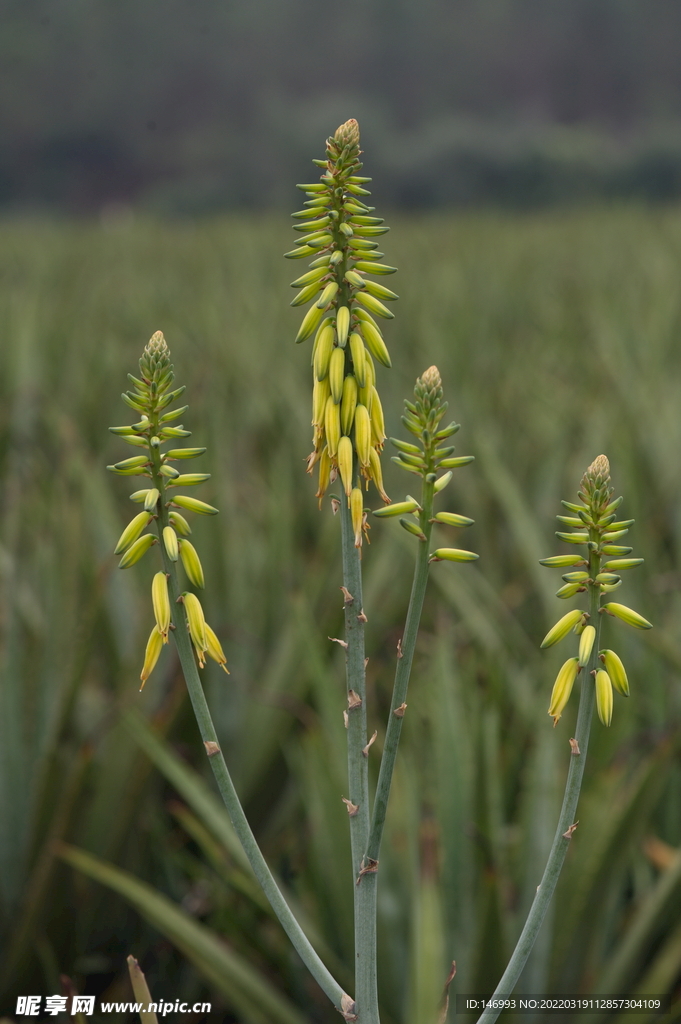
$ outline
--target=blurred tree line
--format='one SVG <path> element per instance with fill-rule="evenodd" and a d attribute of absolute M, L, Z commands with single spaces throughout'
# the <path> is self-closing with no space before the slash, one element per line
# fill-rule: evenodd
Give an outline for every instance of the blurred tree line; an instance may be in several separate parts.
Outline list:
<path fill-rule="evenodd" d="M 601 197 L 634 196 L 665 200 L 681 194 L 681 5 L 622 0 L 348 0 L 342 6 L 304 0 L 0 0 L 0 208 L 12 211 L 35 207 L 87 213 L 115 203 L 140 204 L 152 210 L 200 213 L 227 207 L 289 205 L 291 181 L 306 178 L 309 158 L 334 124 L 355 115 L 371 140 L 371 168 L 381 180 L 381 201 L 409 207 L 492 202 L 518 206 Z"/>

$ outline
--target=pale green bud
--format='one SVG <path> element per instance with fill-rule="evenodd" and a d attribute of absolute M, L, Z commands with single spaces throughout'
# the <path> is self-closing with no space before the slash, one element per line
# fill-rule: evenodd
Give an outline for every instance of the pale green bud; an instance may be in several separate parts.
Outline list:
<path fill-rule="evenodd" d="M 156 542 L 156 538 L 151 534 L 145 534 L 133 543 L 127 550 L 119 563 L 119 568 L 124 569 L 130 567 L 138 562 Z"/>
<path fill-rule="evenodd" d="M 365 281 L 365 288 L 368 293 L 378 299 L 383 299 L 387 301 L 397 300 L 399 297 L 394 291 L 376 282 L 369 280 Z M 386 229 L 379 229 L 381 234 Z M 363 235 L 366 232 L 362 231 Z"/>
<path fill-rule="evenodd" d="M 553 556 L 540 560 L 539 564 L 548 567 L 561 567 L 576 566 L 582 564 L 586 564 L 582 555 L 571 555 L 567 554 L 563 555 Z"/>
<path fill-rule="evenodd" d="M 411 500 L 392 504 L 373 511 L 373 515 L 379 517 L 391 517 L 411 513 L 421 509 L 417 501 Z"/>
<path fill-rule="evenodd" d="M 355 410 L 354 427 L 355 425 L 355 445 L 361 466 L 367 466 L 370 460 L 370 456 L 372 433 L 372 421 L 369 415 L 368 411 L 364 405 L 358 404 Z"/>
<path fill-rule="evenodd" d="M 625 697 L 629 697 L 630 693 L 627 675 L 623 664 L 620 658 L 614 651 L 606 649 L 600 652 L 600 657 L 610 678 L 612 684 L 619 693 Z"/>
<path fill-rule="evenodd" d="M 152 602 L 158 630 L 162 637 L 164 643 L 168 643 L 168 634 L 171 616 L 166 573 L 162 572 L 158 572 L 154 576 L 152 583 Z"/>
<path fill-rule="evenodd" d="M 601 722 L 607 727 L 611 724 L 613 709 L 613 693 L 611 681 L 608 673 L 602 669 L 596 673 L 595 683 L 596 691 L 596 700 L 598 715 Z"/>
<path fill-rule="evenodd" d="M 373 321 L 362 319 L 359 326 L 367 348 L 372 355 L 387 367 L 391 368 L 391 359 L 386 345 L 378 328 Z"/>
<path fill-rule="evenodd" d="M 595 627 L 591 625 L 587 625 L 584 629 L 580 638 L 578 663 L 580 667 L 586 666 L 591 655 L 596 636 L 596 631 Z"/>
<path fill-rule="evenodd" d="M 603 567 L 605 570 L 619 572 L 623 570 L 638 566 L 643 563 L 644 559 L 642 558 L 626 558 L 622 559 L 612 560 L 605 563 Z"/>
<path fill-rule="evenodd" d="M 152 519 L 152 515 L 148 511 L 143 511 L 133 518 L 121 535 L 114 551 L 114 554 L 118 555 L 127 549 L 142 533 Z"/>
<path fill-rule="evenodd" d="M 325 310 L 337 294 L 339 287 L 338 283 L 335 281 L 330 281 L 324 288 L 316 304 L 316 308 L 319 310 Z"/>
<path fill-rule="evenodd" d="M 589 537 L 588 533 L 577 533 L 571 534 L 559 532 L 556 532 L 556 536 L 560 539 L 568 543 L 577 544 L 584 544 L 589 541 Z"/>
<path fill-rule="evenodd" d="M 185 474 L 179 475 L 170 482 L 169 487 L 184 486 L 194 486 L 202 483 L 210 479 L 211 474 L 205 473 L 195 473 L 193 474 Z"/>
<path fill-rule="evenodd" d="M 394 318 L 394 314 L 378 299 L 368 293 L 366 288 L 356 293 L 356 299 L 371 312 L 386 319 L 390 319 Z M 353 240 L 356 245 L 359 240 Z M 369 282 L 366 283 L 368 288 Z"/>
<path fill-rule="evenodd" d="M 345 347 L 347 341 L 350 322 L 350 312 L 348 306 L 342 306 L 338 309 L 336 323 L 336 329 L 338 340 L 338 344 L 341 348 Z"/>
<path fill-rule="evenodd" d="M 336 404 L 340 403 L 343 392 L 344 371 L 345 365 L 345 353 L 343 349 L 337 347 L 332 350 L 329 365 L 329 382 L 332 399 Z"/>
<path fill-rule="evenodd" d="M 479 559 L 479 555 L 473 552 L 460 549 L 450 548 L 438 548 L 430 557 L 430 561 L 436 561 L 445 560 L 459 562 L 468 562 Z"/>
<path fill-rule="evenodd" d="M 580 670 L 578 658 L 572 657 L 565 662 L 559 671 L 553 687 L 548 714 L 553 718 L 555 727 L 562 714 L 569 700 L 576 677 Z"/>
<path fill-rule="evenodd" d="M 179 543 L 179 547 L 180 555 L 183 566 L 188 578 L 193 585 L 201 589 L 205 588 L 205 581 L 202 566 L 197 552 L 193 545 L 186 539 L 182 539 Z"/>
<path fill-rule="evenodd" d="M 349 496 L 352 489 L 353 453 L 352 443 L 349 437 L 344 436 L 339 439 L 337 450 L 337 461 L 339 470 L 345 493 Z"/>
<path fill-rule="evenodd" d="M 177 534 L 176 533 L 172 526 L 166 526 L 163 530 L 163 539 L 165 548 L 169 558 L 174 562 L 178 560 L 179 551 Z"/>
<path fill-rule="evenodd" d="M 218 513 L 218 509 L 206 503 L 192 497 L 181 495 L 173 495 L 172 500 L 173 504 L 190 511 L 205 515 L 213 515 Z"/>
<path fill-rule="evenodd" d="M 556 592 L 556 597 L 563 599 L 567 599 L 573 597 L 579 592 L 584 589 L 581 583 L 577 582 L 568 582 Z"/>
<path fill-rule="evenodd" d="M 464 516 L 448 512 L 438 512 L 434 517 L 435 521 L 443 524 L 462 528 L 467 527 L 473 524 L 474 520 Z"/>
<path fill-rule="evenodd" d="M 648 629 L 652 628 L 652 624 L 638 613 L 624 605 L 610 602 L 604 605 L 601 610 L 620 619 L 626 623 L 636 628 L 643 629 Z"/>
<path fill-rule="evenodd" d="M 169 521 L 174 527 L 177 533 L 183 536 L 188 536 L 192 532 L 188 522 L 181 514 L 175 511 L 169 511 Z"/>
<path fill-rule="evenodd" d="M 295 340 L 296 344 L 300 343 L 310 337 L 315 331 L 324 314 L 324 310 L 313 304 L 307 312 L 302 322 Z"/>
<path fill-rule="evenodd" d="M 332 324 L 329 320 L 322 326 L 317 338 L 315 347 L 313 364 L 315 377 L 317 381 L 322 381 L 327 377 L 331 356 L 334 350 L 334 329 Z"/>
<path fill-rule="evenodd" d="M 438 493 L 444 489 L 448 485 L 452 478 L 453 474 L 451 470 L 450 470 L 437 480 L 436 480 L 433 486 L 434 493 Z"/>
<path fill-rule="evenodd" d="M 343 434 L 349 435 L 352 428 L 357 404 L 358 390 L 356 378 L 350 374 L 345 377 L 343 384 L 343 391 L 341 401 L 341 427 Z"/>
<path fill-rule="evenodd" d="M 204 454 L 206 451 L 206 447 L 199 447 L 195 448 L 191 448 L 173 449 L 166 452 L 164 456 L 165 460 L 174 459 L 190 459 L 198 457 Z"/>
<path fill-rule="evenodd" d="M 155 511 L 161 494 L 157 488 L 150 488 L 145 492 L 144 503 L 144 507 L 146 511 L 153 512 Z M 136 492 L 141 494 L 143 492 Z"/>
<path fill-rule="evenodd" d="M 476 459 L 474 456 L 461 456 L 459 457 L 441 459 L 438 464 L 440 468 L 458 468 L 469 464 Z"/>
<path fill-rule="evenodd" d="M 202 667 L 205 662 L 202 654 L 208 649 L 208 643 L 205 626 L 205 619 L 202 607 L 198 598 L 192 593 L 187 592 L 182 595 L 187 618 L 187 622 L 191 638 L 198 655 L 199 663 Z"/>
<path fill-rule="evenodd" d="M 565 637 L 570 631 L 582 618 L 583 613 L 580 609 L 573 609 L 565 614 L 551 629 L 545 637 L 540 646 L 542 648 L 547 648 L 557 643 Z"/>
<path fill-rule="evenodd" d="M 407 532 L 417 537 L 421 541 L 427 541 L 426 535 L 422 531 L 417 523 L 412 519 L 400 518 L 399 523 Z M 437 560 L 432 555 L 430 560 Z"/>
<path fill-rule="evenodd" d="M 363 338 L 359 333 L 353 332 L 350 336 L 349 343 L 355 378 L 359 387 L 361 388 L 365 387 L 366 367 L 365 350 Z"/>

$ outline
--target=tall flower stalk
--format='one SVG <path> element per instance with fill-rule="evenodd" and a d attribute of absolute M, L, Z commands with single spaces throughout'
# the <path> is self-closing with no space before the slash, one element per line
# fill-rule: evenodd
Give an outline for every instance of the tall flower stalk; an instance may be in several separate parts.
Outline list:
<path fill-rule="evenodd" d="M 552 897 L 573 835 L 577 827 L 576 812 L 584 772 L 594 707 L 603 726 L 610 726 L 613 712 L 613 689 L 623 696 L 629 696 L 629 684 L 622 661 L 613 650 L 600 648 L 603 617 L 614 617 L 638 629 L 651 629 L 651 623 L 627 606 L 604 599 L 622 585 L 621 573 L 642 564 L 643 558 L 631 558 L 632 548 L 619 543 L 626 535 L 634 520 L 617 520 L 617 511 L 623 499 L 613 499 L 608 458 L 600 454 L 587 469 L 582 479 L 578 503 L 561 502 L 570 515 L 557 517 L 571 532 L 559 531 L 556 535 L 561 540 L 582 549 L 582 553 L 554 555 L 541 561 L 544 566 L 572 570 L 561 577 L 564 583 L 555 596 L 566 600 L 583 593 L 588 596 L 588 610 L 574 609 L 562 616 L 543 639 L 542 648 L 550 647 L 572 634 L 578 637 L 578 650 L 561 666 L 552 691 L 548 712 L 556 726 L 568 702 L 576 679 L 581 676 L 581 691 L 575 735 L 570 741 L 570 761 L 564 797 L 557 828 L 545 870 L 517 945 L 494 994 L 495 1001 L 511 995 L 531 951 Z M 492 1024 L 502 1010 L 490 1008 L 483 1012 L 477 1024 Z"/>
<path fill-rule="evenodd" d="M 375 359 L 387 367 L 392 364 L 381 330 L 373 315 L 389 320 L 394 316 L 384 303 L 398 298 L 394 292 L 371 278 L 394 273 L 395 268 L 384 265 L 375 239 L 389 230 L 364 201 L 370 193 L 364 186 L 371 180 L 360 174 L 359 126 L 353 118 L 341 126 L 327 142 L 326 159 L 314 162 L 324 170 L 318 182 L 297 186 L 308 196 L 304 209 L 293 214 L 296 230 L 303 233 L 296 248 L 285 255 L 292 259 L 314 256 L 308 271 L 292 283 L 299 291 L 291 305 L 298 306 L 312 300 L 298 331 L 296 343 L 312 337 L 313 395 L 312 407 L 313 450 L 308 460 L 309 473 L 318 465 L 320 506 L 329 485 L 339 478 L 342 490 L 341 500 L 334 498 L 334 508 L 340 510 L 342 549 L 345 634 L 347 701 L 345 719 L 348 735 L 348 793 L 345 802 L 349 818 L 353 875 L 355 938 L 355 1011 L 363 1024 L 379 1024 L 376 970 L 376 866 L 366 858 L 370 821 L 364 627 L 360 549 L 367 526 L 362 483 L 373 481 L 385 502 L 380 456 L 385 440 L 383 412 L 376 387 Z"/>
<path fill-rule="evenodd" d="M 246 818 L 221 751 L 198 671 L 209 657 L 226 669 L 226 660 L 220 641 L 205 619 L 200 599 L 190 587 L 202 590 L 205 578 L 198 554 L 187 538 L 192 532 L 183 512 L 214 516 L 219 511 L 211 505 L 177 491 L 207 481 L 209 474 L 180 472 L 174 465 L 205 454 L 205 448 L 175 447 L 191 433 L 175 423 L 189 407 L 170 408 L 186 389 L 172 389 L 174 374 L 169 351 L 161 331 L 155 333 L 146 347 L 140 361 L 140 378 L 129 375 L 133 388 L 121 397 L 140 416 L 139 422 L 110 429 L 140 453 L 107 468 L 119 475 L 145 477 L 145 487 L 132 493 L 131 500 L 144 506 L 125 529 L 116 547 L 121 569 L 131 567 L 156 546 L 161 553 L 162 569 L 153 576 L 151 600 L 155 621 L 148 640 L 141 677 L 143 687 L 157 663 L 164 645 L 173 637 L 199 729 L 221 796 L 256 876 L 277 917 L 306 966 L 339 1011 L 347 1016 L 353 1003 L 322 962 L 290 910 L 265 861 Z M 178 565 L 182 565 L 185 581 L 181 581 Z"/>
<path fill-rule="evenodd" d="M 373 481 L 385 503 L 390 503 L 383 486 L 380 456 L 385 438 L 383 414 L 376 386 L 375 360 L 389 368 L 391 360 L 375 315 L 388 320 L 393 317 L 385 302 L 398 298 L 394 292 L 371 278 L 394 273 L 395 268 L 384 265 L 374 238 L 389 230 L 364 201 L 370 179 L 360 175 L 359 127 L 354 119 L 343 124 L 327 142 L 326 160 L 314 161 L 323 171 L 319 182 L 297 186 L 308 196 L 304 209 L 293 214 L 296 230 L 306 232 L 288 258 L 314 256 L 309 270 L 292 283 L 300 291 L 291 305 L 312 301 L 298 330 L 297 343 L 313 337 L 313 450 L 308 460 L 308 472 L 319 467 L 319 507 L 329 486 L 339 478 L 342 494 L 332 498 L 334 511 L 340 510 L 345 628 L 347 704 L 344 714 L 348 737 L 348 795 L 344 800 L 349 815 L 354 888 L 355 956 L 355 1013 L 362 1024 L 379 1024 L 376 969 L 376 889 L 382 831 L 404 713 L 406 695 L 430 560 L 468 561 L 478 557 L 474 553 L 445 547 L 430 554 L 433 496 L 451 480 L 451 470 L 438 478 L 437 471 L 472 461 L 469 457 L 450 459 L 454 449 L 437 447 L 459 427 L 437 428 L 446 410 L 438 370 L 432 366 L 417 383 L 414 403 L 408 402 L 404 422 L 422 446 L 394 440 L 399 451 L 398 464 L 423 478 L 421 502 L 411 500 L 379 510 L 376 515 L 405 514 L 400 522 L 420 543 L 405 633 L 398 655 L 396 679 L 373 814 L 370 807 L 367 758 L 376 733 L 368 740 L 366 703 L 364 623 L 360 551 L 367 526 L 363 487 Z M 473 521 L 445 513 L 440 521 L 461 527 Z"/>

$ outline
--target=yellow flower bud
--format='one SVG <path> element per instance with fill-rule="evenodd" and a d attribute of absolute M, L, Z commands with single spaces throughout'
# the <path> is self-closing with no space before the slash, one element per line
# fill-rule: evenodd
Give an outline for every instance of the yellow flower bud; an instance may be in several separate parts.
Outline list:
<path fill-rule="evenodd" d="M 648 629 L 652 628 L 652 624 L 638 613 L 624 605 L 610 602 L 602 607 L 602 610 L 611 615 L 619 618 L 626 623 L 636 628 L 643 629 Z"/>
<path fill-rule="evenodd" d="M 546 648 L 551 646 L 563 639 L 580 620 L 584 613 L 579 609 L 573 609 L 564 615 L 552 628 L 547 634 L 541 644 L 541 648 Z"/>
<path fill-rule="evenodd" d="M 156 538 L 151 534 L 145 534 L 132 544 L 127 550 L 119 563 L 119 568 L 124 569 L 136 564 L 156 542 Z"/>
<path fill-rule="evenodd" d="M 560 718 L 568 702 L 575 680 L 580 669 L 578 658 L 572 657 L 565 662 L 559 671 L 552 692 L 548 713 L 554 720 L 554 726 Z"/>
<path fill-rule="evenodd" d="M 358 404 L 355 411 L 355 444 L 359 460 L 361 465 L 365 466 L 369 465 L 372 439 L 372 423 L 365 405 Z"/>
<path fill-rule="evenodd" d="M 620 658 L 614 651 L 606 649 L 602 651 L 600 657 L 610 678 L 612 684 L 622 696 L 628 697 L 630 693 L 627 675 L 623 664 Z"/>
<path fill-rule="evenodd" d="M 353 366 L 354 373 L 359 387 L 364 387 L 365 383 L 366 369 L 365 349 L 364 342 L 361 335 L 355 331 L 350 336 L 350 350 Z"/>
<path fill-rule="evenodd" d="M 173 495 L 172 500 L 173 504 L 190 511 L 205 515 L 213 515 L 218 513 L 218 509 L 198 499 L 182 495 Z"/>
<path fill-rule="evenodd" d="M 192 584 L 197 587 L 203 589 L 205 585 L 204 574 L 200 560 L 195 548 L 188 540 L 182 539 L 179 545 L 179 551 L 182 563 L 187 576 Z"/>
<path fill-rule="evenodd" d="M 596 631 L 595 627 L 591 625 L 587 625 L 584 629 L 580 638 L 578 663 L 580 667 L 586 666 L 590 658 L 596 636 Z"/>
<path fill-rule="evenodd" d="M 183 536 L 188 536 L 192 532 L 188 522 L 179 512 L 173 511 L 169 511 L 169 521 L 174 527 L 177 533 Z"/>
<path fill-rule="evenodd" d="M 165 548 L 169 558 L 173 561 L 177 561 L 179 552 L 177 535 L 172 526 L 168 526 L 163 529 L 163 539 Z"/>
<path fill-rule="evenodd" d="M 596 689 L 596 699 L 598 715 L 603 725 L 610 726 L 612 718 L 613 706 L 613 693 L 611 681 L 608 673 L 602 669 L 596 673 L 595 685 Z"/>
<path fill-rule="evenodd" d="M 121 535 L 114 551 L 114 554 L 118 555 L 127 549 L 140 535 L 152 519 L 152 514 L 144 510 L 133 518 Z"/>
<path fill-rule="evenodd" d="M 330 394 L 326 403 L 324 422 L 328 451 L 331 458 L 335 458 L 341 434 L 340 415 L 340 406 L 335 403 L 332 396 Z"/>
<path fill-rule="evenodd" d="M 331 395 L 335 403 L 340 403 L 342 397 L 345 365 L 345 353 L 343 349 L 336 347 L 331 354 L 329 365 L 329 382 Z"/>
<path fill-rule="evenodd" d="M 200 664 L 203 664 L 203 653 L 208 649 L 208 642 L 206 634 L 205 619 L 202 607 L 198 598 L 193 593 L 184 593 L 183 598 L 187 619 L 188 626 L 191 638 L 198 655 Z"/>
<path fill-rule="evenodd" d="M 328 374 L 330 358 L 334 347 L 334 329 L 330 320 L 321 329 L 318 335 L 315 348 L 313 365 L 315 377 L 317 381 L 322 381 Z"/>
<path fill-rule="evenodd" d="M 352 443 L 349 437 L 344 436 L 339 439 L 337 454 L 337 461 L 340 474 L 346 494 L 349 496 L 352 489 L 353 465 L 353 450 Z"/>
<path fill-rule="evenodd" d="M 343 391 L 341 401 L 341 428 L 344 435 L 349 435 L 353 424 L 357 402 L 358 389 L 356 379 L 351 373 L 344 378 L 343 387 Z"/>
<path fill-rule="evenodd" d="M 341 348 L 345 347 L 347 341 L 350 321 L 350 309 L 346 306 L 341 306 L 338 310 L 336 324 L 336 328 L 338 344 Z"/>
<path fill-rule="evenodd" d="M 168 643 L 168 634 L 171 616 L 167 579 L 166 574 L 162 572 L 155 573 L 152 583 L 152 602 L 158 630 L 162 637 L 164 643 Z"/>

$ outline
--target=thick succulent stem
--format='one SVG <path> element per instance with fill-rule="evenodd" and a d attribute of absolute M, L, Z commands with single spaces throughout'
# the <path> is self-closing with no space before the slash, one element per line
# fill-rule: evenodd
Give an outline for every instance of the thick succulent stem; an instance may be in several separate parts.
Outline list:
<path fill-rule="evenodd" d="M 376 878 L 375 865 L 365 859 L 370 819 L 368 769 L 364 628 L 360 550 L 355 544 L 351 514 L 344 496 L 340 500 L 345 623 L 347 701 L 349 812 L 354 889 L 355 950 L 355 1011 L 361 1024 L 379 1024 L 376 967 Z"/>

